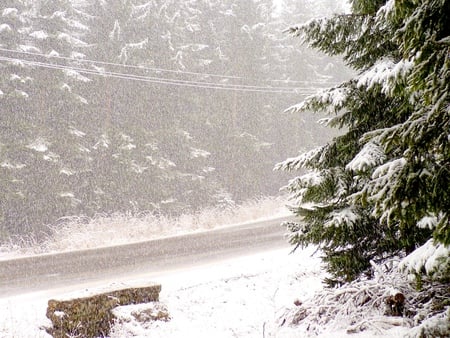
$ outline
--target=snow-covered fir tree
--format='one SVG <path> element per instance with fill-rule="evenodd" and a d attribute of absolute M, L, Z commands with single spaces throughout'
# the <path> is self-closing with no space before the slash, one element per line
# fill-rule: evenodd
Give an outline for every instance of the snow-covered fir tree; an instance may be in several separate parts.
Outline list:
<path fill-rule="evenodd" d="M 305 168 L 310 171 L 290 181 L 286 188 L 291 192 L 294 213 L 302 219 L 298 222 L 289 223 L 290 241 L 295 246 L 319 244 L 332 277 L 327 281 L 331 284 L 348 282 L 362 276 L 373 276 L 371 262 L 379 263 L 392 256 L 408 257 L 402 262 L 401 267 L 417 275 L 425 274 L 440 280 L 449 280 L 450 211 L 450 110 L 449 106 L 450 60 L 449 26 L 450 2 L 445 0 L 431 1 L 351 0 L 351 12 L 313 20 L 291 28 L 290 34 L 301 37 L 303 42 L 329 55 L 339 55 L 358 73 L 350 80 L 312 96 L 288 110 L 295 112 L 324 111 L 330 116 L 320 122 L 341 129 L 343 133 L 327 144 L 278 164 L 276 168 L 290 171 Z"/>

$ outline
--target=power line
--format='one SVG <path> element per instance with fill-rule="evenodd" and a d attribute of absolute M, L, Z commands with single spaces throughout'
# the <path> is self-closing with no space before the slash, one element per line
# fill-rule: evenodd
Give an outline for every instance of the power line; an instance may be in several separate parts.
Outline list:
<path fill-rule="evenodd" d="M 234 87 L 251 89 L 278 90 L 283 90 L 290 91 L 295 90 L 299 87 L 283 87 L 261 86 L 244 85 L 236 84 L 228 84 L 206 82 L 172 79 L 157 77 L 142 76 L 128 73 L 120 73 L 108 71 L 94 71 L 103 75 L 133 76 L 138 78 L 149 79 L 157 81 L 171 81 L 189 84 L 207 85 L 212 86 Z M 54 64 L 46 62 L 42 62 L 29 60 L 17 58 L 10 58 L 20 61 L 30 63 L 34 61 L 35 65 L 41 64 L 48 65 L 65 67 L 69 67 L 73 70 L 85 71 L 93 71 L 89 69 L 73 66 L 67 66 L 58 64 Z M 3 58 L 9 58 L 8 56 Z"/>
<path fill-rule="evenodd" d="M 170 85 L 208 89 L 229 90 L 233 91 L 250 92 L 278 93 L 291 94 L 305 94 L 314 93 L 313 88 L 289 88 L 285 87 L 275 88 L 277 87 L 263 87 L 225 84 L 198 82 L 192 81 L 166 79 L 168 78 L 149 77 L 125 73 L 120 73 L 105 71 L 105 72 L 77 67 L 67 66 L 56 64 L 33 61 L 22 59 L 0 56 L 0 61 L 15 62 L 21 62 L 33 66 L 50 69 L 74 71 L 84 74 L 109 77 L 128 80 L 138 81 L 150 83 Z M 302 89 L 303 92 L 299 91 Z"/>
<path fill-rule="evenodd" d="M 0 52 L 1 51 L 16 53 L 20 54 L 36 56 L 40 56 L 48 58 L 52 58 L 66 60 L 77 62 L 87 62 L 105 65 L 115 66 L 134 69 L 147 70 L 155 72 L 164 72 L 178 74 L 198 75 L 210 77 L 215 77 L 233 79 L 242 79 L 242 77 L 215 74 L 205 73 L 174 70 L 141 66 L 132 65 L 128 65 L 117 63 L 109 62 L 94 60 L 73 58 L 61 56 L 53 55 L 48 55 L 41 53 L 21 51 L 13 50 L 4 48 L 0 48 Z"/>
<path fill-rule="evenodd" d="M 154 72 L 165 72 L 174 74 L 178 75 L 183 74 L 200 76 L 207 77 L 214 77 L 228 79 L 244 79 L 243 77 L 228 75 L 214 74 L 208 73 L 194 72 L 175 70 L 166 69 L 162 68 L 156 68 L 141 66 L 132 65 L 128 65 L 117 63 L 109 62 L 87 59 L 83 59 L 73 58 L 56 55 L 48 55 L 41 53 L 22 51 L 15 50 L 3 48 L 0 47 L 0 51 L 20 54 L 32 56 L 38 56 L 47 58 L 51 58 L 65 60 L 76 62 L 94 63 L 96 64 L 127 68 L 133 69 L 146 70 Z M 315 84 L 319 84 L 328 85 L 339 84 L 336 82 L 310 81 L 308 80 L 294 80 L 272 79 L 268 79 L 265 81 L 272 82 L 296 83 Z M 283 87 L 286 88 L 293 89 L 288 87 Z"/>
<path fill-rule="evenodd" d="M 158 83 L 196 87 L 216 89 L 231 89 L 251 91 L 270 90 L 270 91 L 285 92 L 289 93 L 293 91 L 293 89 L 287 90 L 285 88 L 279 89 L 272 87 L 263 87 L 227 84 L 213 83 L 197 82 L 193 81 L 179 80 L 155 77 L 149 77 L 126 73 L 121 73 L 106 71 L 101 71 L 71 66 L 67 66 L 63 65 L 33 61 L 23 59 L 4 57 L 0 56 L 0 60 L 11 62 L 16 61 L 28 64 L 29 65 L 46 68 L 53 69 L 76 71 L 84 74 L 88 74 L 102 76 L 141 81 L 146 82 Z"/>

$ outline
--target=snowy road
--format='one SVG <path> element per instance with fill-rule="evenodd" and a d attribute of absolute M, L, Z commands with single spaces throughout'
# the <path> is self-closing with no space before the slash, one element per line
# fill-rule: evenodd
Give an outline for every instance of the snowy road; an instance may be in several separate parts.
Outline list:
<path fill-rule="evenodd" d="M 0 297 L 16 295 L 30 292 L 46 290 L 73 285 L 87 284 L 109 279 L 113 277 L 118 278 L 141 274 L 156 275 L 161 272 L 174 270 L 262 251 L 288 247 L 284 234 L 285 230 L 280 223 L 291 218 L 281 218 L 273 220 L 264 221 L 173 237 L 113 247 L 104 248 L 22 258 L 5 261 L 0 261 Z"/>

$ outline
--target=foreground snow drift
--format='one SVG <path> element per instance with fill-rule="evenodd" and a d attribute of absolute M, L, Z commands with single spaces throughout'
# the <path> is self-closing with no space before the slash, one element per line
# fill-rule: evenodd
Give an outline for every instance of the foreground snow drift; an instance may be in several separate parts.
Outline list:
<path fill-rule="evenodd" d="M 265 337 L 281 334 L 282 329 L 277 326 L 278 318 L 287 306 L 291 306 L 296 298 L 308 298 L 316 291 L 322 288 L 321 281 L 322 273 L 319 259 L 311 256 L 313 250 L 305 250 L 301 254 L 289 255 L 289 248 L 281 250 L 260 254 L 181 272 L 156 279 L 163 287 L 160 297 L 161 302 L 167 307 L 171 319 L 167 321 L 158 321 L 143 323 L 133 314 L 143 310 L 142 306 L 129 306 L 120 308 L 116 313 L 121 317 L 114 328 L 112 337 L 236 337 Z"/>
<path fill-rule="evenodd" d="M 287 338 L 310 337 L 334 338 L 339 337 L 401 337 L 409 331 L 406 327 L 398 326 L 399 319 L 392 325 L 384 324 L 384 329 L 380 330 L 381 325 L 374 325 L 363 332 L 347 334 L 347 324 L 351 321 L 351 317 L 361 310 L 354 308 L 355 312 L 349 311 L 349 316 L 341 325 L 336 321 L 331 325 L 316 325 L 316 330 L 311 330 L 311 321 L 292 326 L 288 319 L 289 314 L 301 308 L 301 304 L 313 304 L 317 295 L 323 294 L 323 286 L 321 280 L 325 277 L 319 256 L 314 254 L 316 248 L 309 248 L 290 255 L 289 248 L 255 255 L 181 272 L 155 279 L 164 286 L 160 296 L 160 303 L 128 306 L 117 308 L 116 313 L 118 319 L 110 338 L 129 337 L 186 338 L 227 337 L 268 337 Z M 389 322 L 393 317 L 384 317 L 383 321 Z M 161 320 L 147 320 L 160 316 Z M 165 315 L 167 310 L 169 314 L 169 320 Z"/>
<path fill-rule="evenodd" d="M 401 337 L 411 329 L 401 326 L 389 326 L 380 331 L 377 327 L 350 335 L 346 333 L 347 324 L 353 315 L 351 311 L 341 326 L 335 321 L 333 325 L 317 326 L 315 333 L 308 331 L 309 321 L 301 322 L 297 325 L 290 324 L 288 315 L 301 308 L 301 304 L 314 304 L 312 298 L 316 292 L 325 294 L 321 280 L 325 277 L 319 256 L 314 254 L 315 248 L 309 248 L 291 255 L 288 246 L 287 248 L 177 271 L 172 271 L 150 279 L 162 285 L 159 303 L 143 304 L 116 308 L 115 313 L 118 318 L 112 330 L 111 338 L 134 337 L 176 338 L 237 337 L 243 338 L 258 337 L 294 338 L 318 336 L 322 338 L 351 337 Z M 45 316 L 47 299 L 67 295 L 85 295 L 86 286 L 79 285 L 78 291 L 72 289 L 56 290 L 8 298 L 0 300 L 0 337 L 49 337 L 42 328 L 50 323 Z M 130 277 L 130 283 L 149 282 L 149 277 L 144 274 L 139 276 Z M 105 281 L 104 286 L 118 281 Z"/>

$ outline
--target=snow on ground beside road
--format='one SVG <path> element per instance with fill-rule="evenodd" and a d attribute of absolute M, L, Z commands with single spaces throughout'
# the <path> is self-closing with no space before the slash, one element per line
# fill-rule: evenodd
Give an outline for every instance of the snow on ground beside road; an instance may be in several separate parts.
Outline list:
<path fill-rule="evenodd" d="M 290 326 L 282 320 L 287 310 L 297 306 L 293 303 L 298 300 L 302 302 L 312 298 L 316 292 L 320 292 L 323 288 L 322 280 L 325 276 L 320 258 L 314 254 L 315 248 L 311 247 L 290 255 L 289 248 L 244 257 L 180 272 L 154 279 L 162 286 L 159 305 L 134 305 L 117 308 L 115 314 L 119 318 L 110 338 L 133 337 L 172 338 L 223 338 L 236 337 L 243 338 L 264 337 L 288 338 L 309 337 L 329 338 L 348 337 L 362 338 L 383 337 L 402 337 L 405 333 L 406 328 L 398 327 L 386 331 L 385 335 L 368 331 L 350 335 L 345 332 L 345 327 L 339 330 L 335 328 L 325 329 L 318 336 L 310 334 L 304 326 Z M 156 310 L 167 307 L 171 319 L 167 321 L 151 321 L 144 323 L 139 321 L 139 314 L 152 309 Z"/>
<path fill-rule="evenodd" d="M 268 333 L 276 327 L 275 322 L 280 310 L 284 309 L 284 305 L 292 304 L 296 297 L 306 297 L 321 288 L 321 275 L 320 262 L 317 257 L 309 257 L 313 251 L 308 249 L 300 255 L 289 255 L 289 246 L 285 249 L 260 253 L 254 255 L 167 273 L 157 277 L 152 277 L 151 280 L 162 285 L 160 300 L 168 309 L 171 319 L 167 322 L 156 322 L 144 324 L 131 320 L 125 319 L 123 324 L 115 326 L 112 337 L 201 337 L 261 337 L 264 329 Z M 77 292 L 68 289 L 42 292 L 8 298 L 0 299 L 0 337 L 50 337 L 40 328 L 50 323 L 45 316 L 47 299 L 68 295 L 76 296 Z M 131 318 L 127 313 L 146 304 L 119 308 L 118 312 L 123 318 Z M 135 284 L 149 282 L 143 274 L 129 283 Z M 292 273 L 302 276 L 300 284 L 291 278 Z M 79 295 L 85 295 L 86 291 L 83 287 Z M 117 282 L 112 280 L 107 283 Z"/>
<path fill-rule="evenodd" d="M 46 294 L 37 293 L 35 294 L 31 294 L 2 299 L 0 299 L 0 337 L 5 338 L 52 338 L 42 328 L 43 325 L 50 325 L 51 323 L 45 316 L 48 298 Z"/>
<path fill-rule="evenodd" d="M 289 248 L 263 253 L 206 266 L 155 279 L 162 287 L 160 301 L 168 308 L 171 320 L 167 322 L 157 321 L 142 325 L 131 314 L 138 306 L 128 306 L 120 308 L 117 312 L 121 318 L 121 324 L 115 327 L 113 337 L 199 337 L 264 337 L 269 337 L 271 332 L 279 331 L 276 324 L 277 319 L 282 313 L 286 306 L 292 306 L 295 299 L 309 297 L 317 290 L 322 289 L 321 280 L 323 274 L 320 268 L 320 260 L 316 257 L 310 257 L 312 250 L 306 250 L 300 255 L 289 255 Z M 292 274 L 296 275 L 300 280 L 292 279 Z"/>
<path fill-rule="evenodd" d="M 324 276 L 320 259 L 314 252 L 314 248 L 309 248 L 289 255 L 290 249 L 287 245 L 286 249 L 266 252 L 220 262 L 166 273 L 149 278 L 144 275 L 133 277 L 132 284 L 155 282 L 162 285 L 159 304 L 146 304 L 120 307 L 115 311 L 120 320 L 113 328 L 111 338 L 135 337 L 176 338 L 237 337 L 242 338 L 265 337 L 290 338 L 307 337 L 306 328 L 301 326 L 292 327 L 287 324 L 281 325 L 281 320 L 288 309 L 295 307 L 294 303 L 297 299 L 304 302 L 323 287 L 321 281 Z M 0 337 L 11 338 L 50 338 L 41 327 L 49 325 L 49 321 L 45 316 L 47 299 L 68 295 L 85 295 L 87 289 L 81 285 L 79 292 L 72 290 L 55 290 L 8 298 L 0 299 Z M 140 313 L 156 306 L 167 307 L 170 317 L 170 321 L 139 322 L 133 313 Z M 344 330 L 338 332 L 324 331 L 318 336 L 322 338 L 355 337 L 359 338 L 380 337 L 400 337 L 404 329 L 398 328 L 382 335 L 366 332 L 358 334 L 346 335 Z M 116 283 L 119 281 L 109 280 L 104 285 Z"/>

